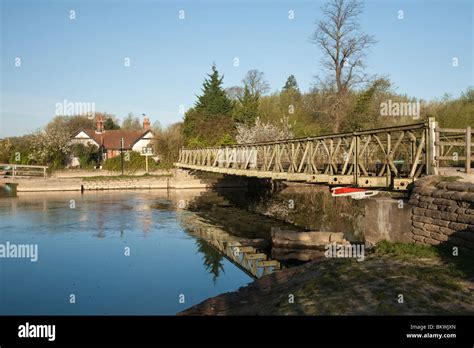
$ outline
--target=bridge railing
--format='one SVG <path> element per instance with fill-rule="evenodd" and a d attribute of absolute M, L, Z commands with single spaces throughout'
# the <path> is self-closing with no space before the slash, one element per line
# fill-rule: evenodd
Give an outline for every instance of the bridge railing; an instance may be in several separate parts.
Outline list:
<path fill-rule="evenodd" d="M 467 128 L 463 129 L 441 128 L 435 128 L 435 134 L 436 156 L 435 158 L 438 162 L 440 167 L 457 167 L 464 166 L 466 174 L 470 174 L 472 171 L 471 163 L 474 159 L 472 148 L 474 144 L 472 137 L 474 133 L 469 125 Z"/>
<path fill-rule="evenodd" d="M 366 187 L 387 187 L 392 185 L 396 189 L 406 189 L 409 183 L 423 174 L 436 174 L 435 148 L 434 147 L 436 122 L 431 118 L 428 122 L 345 133 L 333 134 L 314 137 L 248 144 L 194 149 L 182 149 L 176 166 L 184 168 L 231 174 L 295 181 L 324 182 L 335 185 L 348 184 Z"/>

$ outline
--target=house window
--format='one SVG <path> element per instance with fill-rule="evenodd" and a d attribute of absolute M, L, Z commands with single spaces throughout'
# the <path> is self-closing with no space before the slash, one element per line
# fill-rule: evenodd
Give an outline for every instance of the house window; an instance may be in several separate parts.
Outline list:
<path fill-rule="evenodd" d="M 149 146 L 145 147 L 142 147 L 142 154 L 145 155 L 152 155 L 153 153 L 153 148 Z"/>

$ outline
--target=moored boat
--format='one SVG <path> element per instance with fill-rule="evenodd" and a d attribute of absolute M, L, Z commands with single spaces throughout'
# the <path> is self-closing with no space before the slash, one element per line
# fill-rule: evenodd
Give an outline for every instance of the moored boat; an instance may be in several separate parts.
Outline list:
<path fill-rule="evenodd" d="M 331 189 L 331 196 L 336 197 L 349 196 L 354 199 L 362 199 L 377 195 L 379 191 L 373 190 L 368 190 L 363 188 L 345 187 L 336 187 Z"/>

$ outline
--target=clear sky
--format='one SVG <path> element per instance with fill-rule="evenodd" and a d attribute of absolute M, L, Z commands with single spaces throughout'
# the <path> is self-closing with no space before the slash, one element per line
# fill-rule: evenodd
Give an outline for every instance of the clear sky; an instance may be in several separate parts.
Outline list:
<path fill-rule="evenodd" d="M 288 75 L 294 74 L 302 90 L 307 92 L 321 68 L 319 63 L 321 52 L 309 39 L 321 14 L 322 1 L 249 1 L 245 0 L 225 1 L 209 0 L 195 1 L 81 1 L 1 0 L 1 94 L 0 137 L 24 134 L 44 126 L 54 116 L 56 104 L 63 101 L 95 103 L 96 111 L 105 111 L 123 118 L 129 111 L 138 116 L 143 113 L 165 125 L 181 120 L 180 104 L 187 109 L 193 105 L 202 83 L 213 62 L 224 76 L 225 87 L 241 84 L 241 79 L 250 68 L 263 71 L 273 91 L 282 87 Z M 473 0 L 423 0 L 366 1 L 361 23 L 364 31 L 375 36 L 378 42 L 371 50 L 367 60 L 368 72 L 389 76 L 397 92 L 424 99 L 441 98 L 446 92 L 456 97 L 474 83 Z M 21 66 L 15 67 L 16 57 L 21 58 Z M 453 67 L 453 57 L 458 58 L 459 66 Z M 75 19 L 70 19 L 70 10 L 75 10 Z M 184 11 L 185 19 L 179 19 L 180 10 Z M 127 56 L 130 60 L 130 67 L 124 66 Z M 294 11 L 294 19 L 289 19 L 290 10 Z M 239 59 L 239 66 L 234 66 L 235 58 Z M 398 19 L 400 9 L 404 19 Z"/>

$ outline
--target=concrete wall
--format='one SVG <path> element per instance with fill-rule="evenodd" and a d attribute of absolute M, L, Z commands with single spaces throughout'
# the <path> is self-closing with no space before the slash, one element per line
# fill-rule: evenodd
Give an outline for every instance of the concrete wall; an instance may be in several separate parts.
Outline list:
<path fill-rule="evenodd" d="M 474 250 L 474 184 L 466 182 L 448 182 L 444 181 L 439 177 L 427 177 L 427 178 L 416 181 L 409 203 L 413 205 L 411 220 L 411 237 L 414 242 L 419 244 L 438 245 L 445 243 L 451 245 Z"/>
<path fill-rule="evenodd" d="M 371 199 L 366 199 L 364 226 L 364 235 L 366 243 L 372 245 L 384 240 L 396 242 L 411 242 L 411 217 L 412 207 L 406 200 L 399 197 L 376 197 Z"/>

